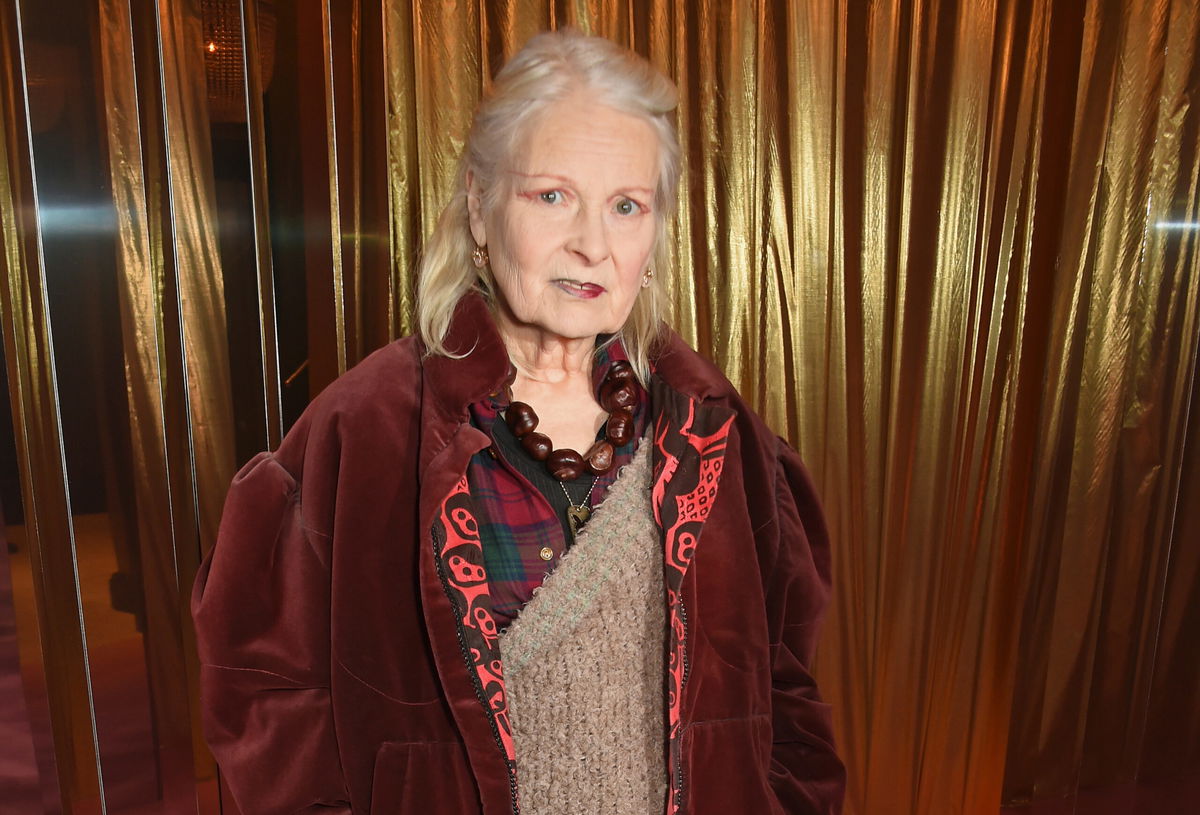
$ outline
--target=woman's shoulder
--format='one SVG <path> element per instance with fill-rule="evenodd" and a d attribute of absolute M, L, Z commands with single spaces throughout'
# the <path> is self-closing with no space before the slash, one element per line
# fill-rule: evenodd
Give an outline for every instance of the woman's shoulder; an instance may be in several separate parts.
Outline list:
<path fill-rule="evenodd" d="M 410 336 L 392 342 L 371 353 L 332 382 L 316 396 L 304 412 L 310 422 L 371 422 L 386 414 L 418 409 L 421 400 L 423 347 L 415 336 Z"/>
<path fill-rule="evenodd" d="M 283 439 L 276 455 L 290 471 L 299 465 L 299 461 L 315 450 L 327 450 L 366 437 L 374 437 L 382 444 L 399 429 L 411 427 L 419 417 L 423 385 L 422 373 L 424 350 L 417 336 L 409 336 L 392 342 L 373 352 L 328 385 L 313 399 Z"/>
<path fill-rule="evenodd" d="M 675 331 L 669 330 L 661 342 L 652 364 L 653 374 L 673 390 L 693 400 L 726 408 L 738 416 L 739 423 L 749 421 L 767 427 L 757 413 L 720 368 L 715 363 L 693 348 Z"/>
<path fill-rule="evenodd" d="M 653 373 L 674 390 L 694 399 L 722 399 L 737 395 L 737 391 L 724 374 L 714 363 L 695 350 L 674 329 L 666 329 L 656 348 L 651 365 Z"/>
<path fill-rule="evenodd" d="M 652 365 L 654 376 L 676 393 L 682 396 L 731 415 L 740 440 L 745 465 L 749 466 L 751 458 L 760 457 L 762 466 L 772 468 L 777 457 L 786 452 L 788 446 L 771 428 L 716 364 L 692 347 L 674 331 L 668 331 L 661 342 Z"/>

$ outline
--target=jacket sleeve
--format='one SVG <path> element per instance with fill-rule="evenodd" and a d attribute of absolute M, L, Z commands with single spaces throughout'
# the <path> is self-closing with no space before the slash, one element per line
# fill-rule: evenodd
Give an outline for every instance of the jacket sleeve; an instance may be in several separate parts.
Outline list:
<path fill-rule="evenodd" d="M 244 815 L 267 815 L 271 813 L 351 813 L 339 758 L 329 688 L 330 547 L 327 537 L 305 527 L 301 517 L 298 482 L 267 452 L 250 461 L 235 478 L 227 498 L 216 546 L 202 565 L 194 587 L 192 605 L 199 654 L 203 726 L 206 738 L 238 805 Z"/>
<path fill-rule="evenodd" d="M 845 770 L 835 751 L 829 706 L 822 701 L 810 670 L 820 624 L 830 592 L 830 545 L 822 513 L 814 489 L 798 455 L 780 439 L 776 481 L 778 549 L 767 590 L 768 613 L 778 627 L 772 659 L 772 709 L 773 741 L 770 780 L 783 811 L 792 815 L 834 815 L 841 812 L 845 789 Z"/>

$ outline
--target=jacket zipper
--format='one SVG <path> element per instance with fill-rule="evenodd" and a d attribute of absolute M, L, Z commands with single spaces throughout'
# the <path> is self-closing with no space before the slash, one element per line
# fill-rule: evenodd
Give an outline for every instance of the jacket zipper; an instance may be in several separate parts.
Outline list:
<path fill-rule="evenodd" d="M 494 739 L 504 761 L 508 778 L 512 815 L 519 815 L 520 811 L 518 803 L 517 781 L 514 768 L 508 759 L 495 717 L 485 696 L 478 676 L 470 656 L 470 650 L 465 642 L 464 637 L 462 620 L 465 613 L 460 607 L 449 584 L 442 561 L 442 551 L 445 544 L 443 533 L 435 526 L 431 531 L 434 547 L 436 568 L 444 590 L 455 613 L 456 637 L 477 698 L 481 705 L 488 719 Z"/>
<path fill-rule="evenodd" d="M 684 765 L 682 751 L 682 721 L 676 740 L 671 747 L 675 755 L 675 774 L 674 795 L 675 801 L 674 812 L 682 812 L 685 802 L 686 775 Z M 681 650 L 683 662 L 683 671 L 679 691 L 679 703 L 682 709 L 683 690 L 687 683 L 690 675 L 690 663 L 688 653 L 688 619 L 681 586 L 677 596 L 683 631 Z"/>
<path fill-rule="evenodd" d="M 683 627 L 682 656 L 683 658 L 683 671 L 680 688 L 680 701 L 682 704 L 682 692 L 688 681 L 690 674 L 690 664 L 687 645 L 688 639 L 688 621 L 686 607 L 684 602 L 681 588 L 678 594 L 681 620 Z"/>

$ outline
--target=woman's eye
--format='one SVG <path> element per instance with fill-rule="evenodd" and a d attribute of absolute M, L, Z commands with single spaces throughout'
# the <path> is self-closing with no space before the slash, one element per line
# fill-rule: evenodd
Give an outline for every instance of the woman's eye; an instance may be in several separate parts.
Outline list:
<path fill-rule="evenodd" d="M 556 204 L 562 201 L 562 192 L 555 190 L 549 191 L 539 193 L 539 197 L 544 203 L 551 204 Z"/>
<path fill-rule="evenodd" d="M 619 201 L 615 207 L 616 212 L 621 215 L 632 215 L 638 213 L 641 209 L 640 205 L 631 199 L 625 198 Z"/>

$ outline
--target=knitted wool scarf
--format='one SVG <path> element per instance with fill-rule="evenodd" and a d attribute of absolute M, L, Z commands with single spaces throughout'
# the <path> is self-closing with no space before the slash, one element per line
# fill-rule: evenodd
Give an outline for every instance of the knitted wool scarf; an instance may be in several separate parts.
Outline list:
<path fill-rule="evenodd" d="M 664 584 L 660 538 L 650 503 L 649 439 L 646 438 L 570 549 L 500 639 L 514 745 L 521 815 L 558 815 L 584 812 L 605 815 L 656 815 L 665 809 L 666 783 L 663 659 L 665 636 Z"/>

